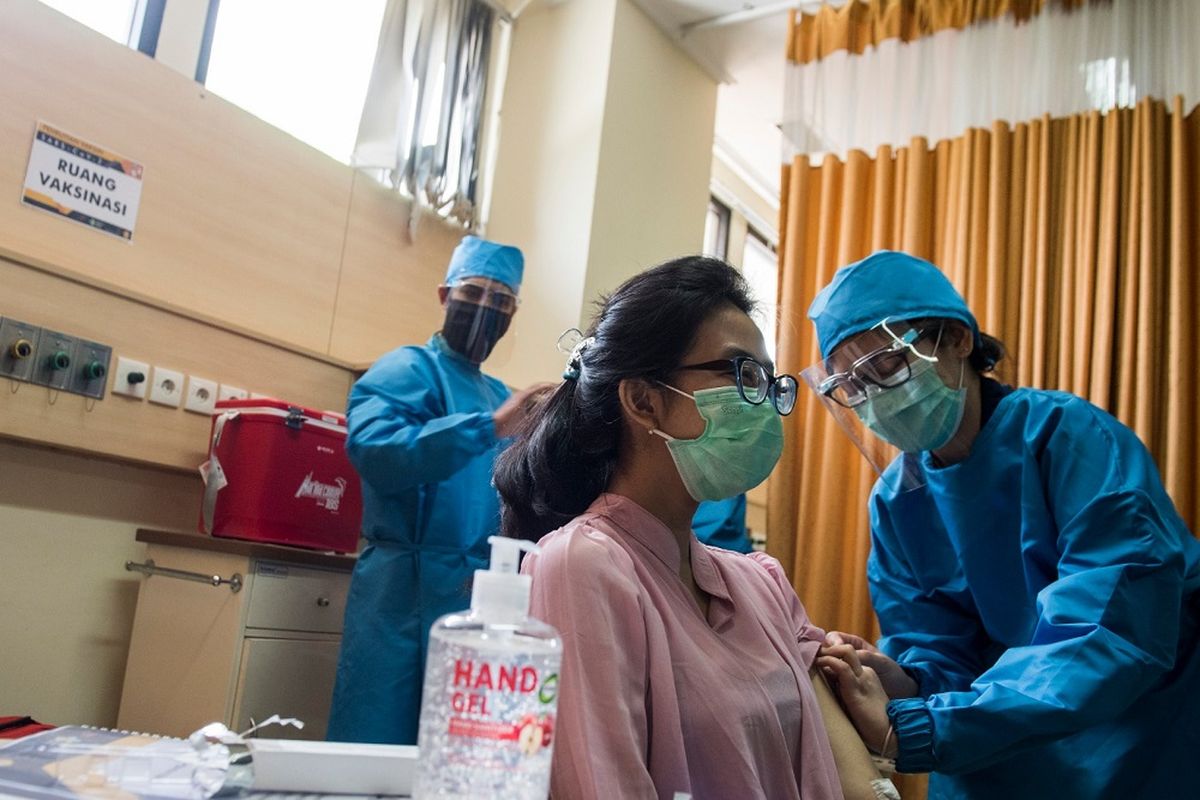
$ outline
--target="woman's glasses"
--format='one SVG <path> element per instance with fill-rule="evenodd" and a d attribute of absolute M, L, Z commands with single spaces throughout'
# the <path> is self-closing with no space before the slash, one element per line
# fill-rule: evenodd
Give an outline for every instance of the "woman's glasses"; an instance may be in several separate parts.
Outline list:
<path fill-rule="evenodd" d="M 679 367 L 678 370 L 697 371 L 733 372 L 740 395 L 745 402 L 754 405 L 759 405 L 770 399 L 778 414 L 785 416 L 791 413 L 796 403 L 798 384 L 797 379 L 790 375 L 773 376 L 764 366 L 749 356 L 739 356 L 728 359 L 721 359 L 703 363 Z"/>

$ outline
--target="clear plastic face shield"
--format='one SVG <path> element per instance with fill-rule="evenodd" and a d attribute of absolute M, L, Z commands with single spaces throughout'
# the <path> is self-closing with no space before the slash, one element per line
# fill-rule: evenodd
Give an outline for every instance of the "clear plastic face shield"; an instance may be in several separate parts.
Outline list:
<path fill-rule="evenodd" d="M 519 305 L 519 298 L 512 288 L 503 283 L 483 277 L 470 277 L 439 287 L 445 307 L 445 316 L 441 333 L 449 347 L 477 365 L 488 359 L 493 366 L 502 365 L 512 354 L 514 336 L 506 336 L 513 316 Z"/>
<path fill-rule="evenodd" d="M 941 321 L 896 321 L 886 317 L 869 330 L 851 337 L 837 347 L 830 357 L 802 371 L 801 378 L 814 391 L 845 433 L 863 454 L 876 472 L 895 491 L 907 491 L 924 486 L 924 473 L 915 452 L 904 453 L 904 458 L 897 461 L 902 451 L 869 428 L 863 418 L 870 418 L 868 406 L 885 395 L 906 386 L 912 388 L 914 380 L 931 371 L 936 374 L 937 354 L 945 327 Z"/>

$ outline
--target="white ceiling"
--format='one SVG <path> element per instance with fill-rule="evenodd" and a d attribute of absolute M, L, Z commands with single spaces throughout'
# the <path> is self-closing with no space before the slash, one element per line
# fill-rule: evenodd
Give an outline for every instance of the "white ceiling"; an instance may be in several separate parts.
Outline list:
<path fill-rule="evenodd" d="M 822 4 L 819 0 L 786 2 L 779 0 L 632 0 L 665 33 L 715 79 L 720 81 L 715 136 L 715 152 L 770 203 L 778 205 L 780 164 L 782 148 L 778 126 L 782 116 L 788 7 L 799 7 L 812 12 Z M 713 24 L 717 18 L 733 14 L 725 24 Z M 826 0 L 825 4 L 839 6 L 847 0 Z"/>

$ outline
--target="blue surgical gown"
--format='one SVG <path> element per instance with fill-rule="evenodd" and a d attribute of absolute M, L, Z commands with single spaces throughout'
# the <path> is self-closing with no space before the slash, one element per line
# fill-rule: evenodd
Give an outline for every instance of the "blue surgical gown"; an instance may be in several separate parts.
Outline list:
<path fill-rule="evenodd" d="M 933 771 L 929 798 L 1094 800 L 1103 799 L 1200 797 L 1193 764 L 1200 750 L 1200 650 L 1197 643 L 1200 546 L 1176 512 L 1147 450 L 1129 429 L 1090 403 L 1067 393 L 1019 389 L 1001 399 L 964 461 L 938 469 L 927 453 L 917 456 L 927 482 L 919 490 L 895 491 L 886 473 L 871 497 L 872 551 L 867 565 L 872 597 L 883 630 L 882 648 L 918 680 L 921 697 L 890 702 L 889 709 L 901 748 L 897 766 L 903 771 Z"/>
<path fill-rule="evenodd" d="M 731 498 L 715 501 L 704 501 L 700 503 L 694 515 L 692 523 L 693 530 L 699 540 L 706 544 L 743 553 L 751 553 L 752 547 L 746 526 L 747 499 L 744 493 Z"/>
<path fill-rule="evenodd" d="M 402 347 L 382 357 L 354 385 L 349 399 L 347 452 L 362 480 L 364 509 L 363 533 L 368 543 L 358 559 L 351 581 L 328 734 L 331 740 L 408 744 L 416 742 L 428 630 L 439 616 L 468 608 L 473 570 L 486 568 L 489 552 L 485 539 L 499 530 L 499 500 L 490 480 L 498 448 L 492 414 L 510 394 L 507 387 L 449 348 L 438 334 L 424 347 Z"/>

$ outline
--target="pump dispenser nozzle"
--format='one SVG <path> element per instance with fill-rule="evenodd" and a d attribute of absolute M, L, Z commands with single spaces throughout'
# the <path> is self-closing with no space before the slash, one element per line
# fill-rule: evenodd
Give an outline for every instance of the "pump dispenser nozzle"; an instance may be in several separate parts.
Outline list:
<path fill-rule="evenodd" d="M 530 576 L 518 574 L 519 551 L 537 553 L 540 548 L 532 542 L 508 537 L 492 536 L 487 539 L 492 548 L 489 570 L 476 570 L 472 592 L 471 611 L 493 621 L 517 622 L 525 618 L 528 613 L 531 584 Z"/>

